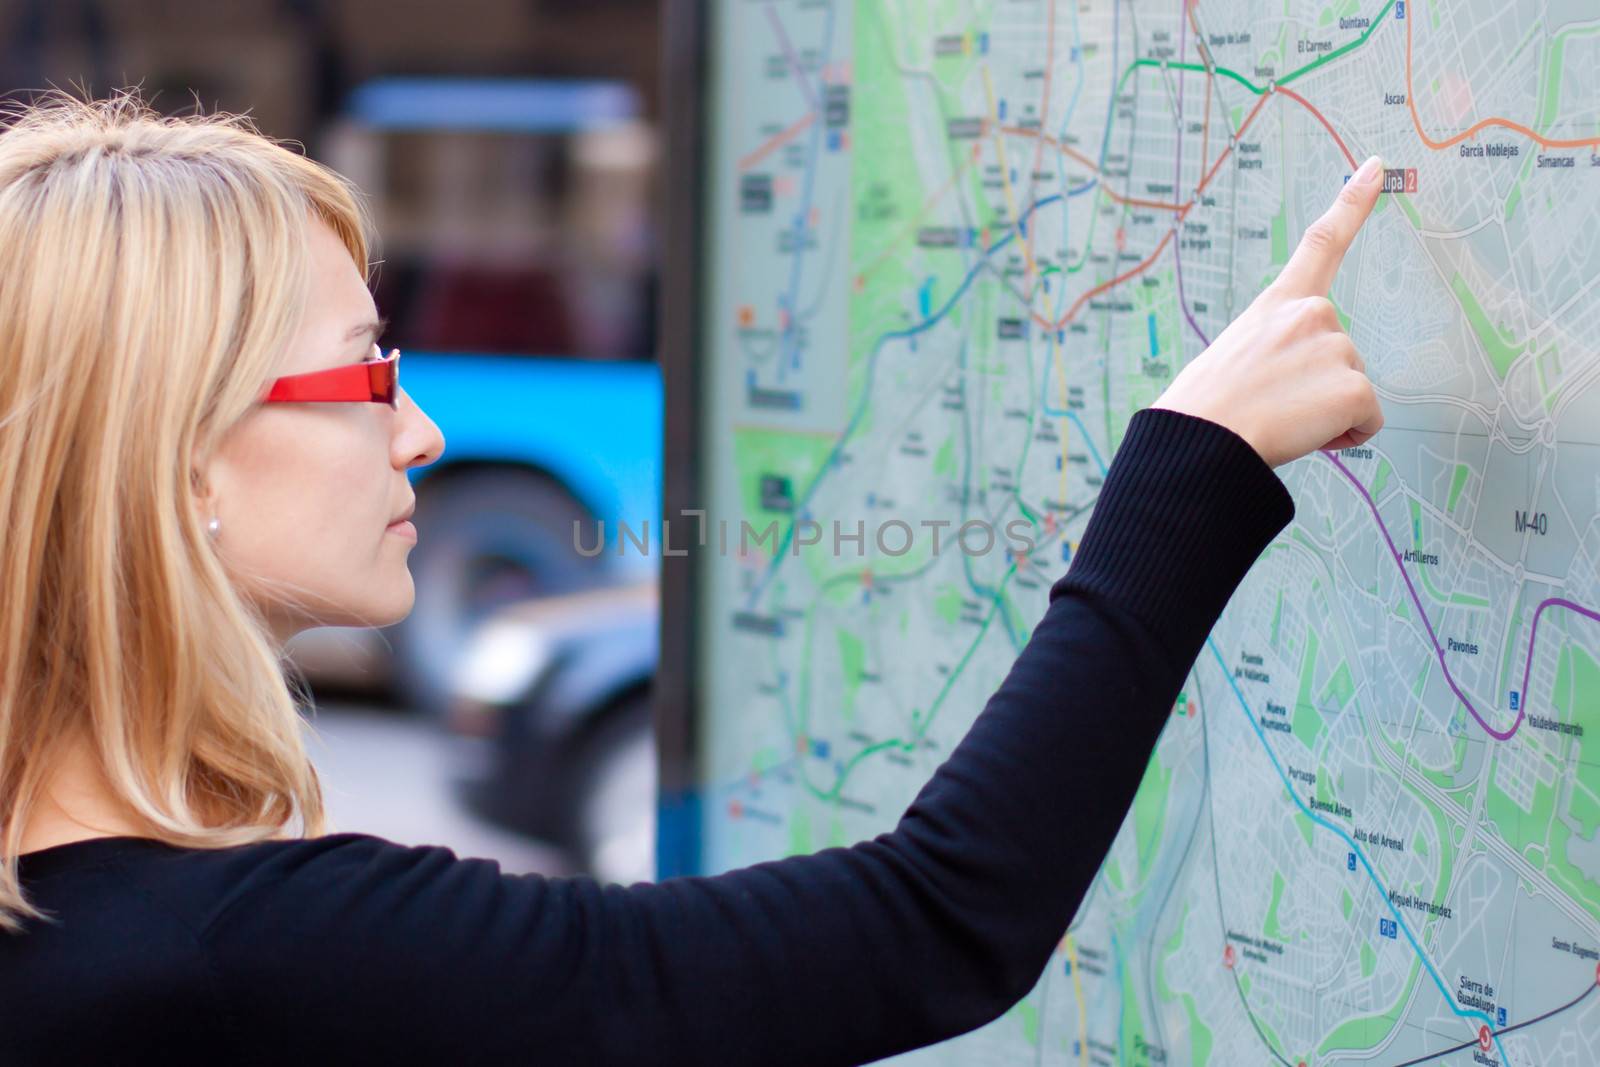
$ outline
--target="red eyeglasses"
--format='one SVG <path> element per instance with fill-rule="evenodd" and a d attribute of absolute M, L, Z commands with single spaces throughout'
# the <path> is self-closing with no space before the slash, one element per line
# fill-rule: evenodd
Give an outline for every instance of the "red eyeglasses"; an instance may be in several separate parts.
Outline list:
<path fill-rule="evenodd" d="M 263 402 L 380 402 L 398 409 L 400 351 L 394 348 L 388 356 L 324 370 L 280 377 L 272 383 L 263 398 Z"/>

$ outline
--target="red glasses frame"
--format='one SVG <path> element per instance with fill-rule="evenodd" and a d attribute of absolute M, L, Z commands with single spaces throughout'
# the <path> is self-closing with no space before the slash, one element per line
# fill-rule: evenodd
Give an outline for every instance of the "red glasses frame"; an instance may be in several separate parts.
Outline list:
<path fill-rule="evenodd" d="M 398 408 L 400 351 L 394 348 L 387 357 L 324 370 L 280 377 L 273 381 L 263 397 L 263 402 L 374 402 L 387 404 L 392 408 Z"/>

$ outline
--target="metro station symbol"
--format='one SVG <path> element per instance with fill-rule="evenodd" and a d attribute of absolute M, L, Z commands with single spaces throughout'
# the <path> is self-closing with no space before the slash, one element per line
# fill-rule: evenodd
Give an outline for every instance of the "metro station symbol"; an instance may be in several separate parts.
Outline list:
<path fill-rule="evenodd" d="M 1415 168 L 1386 168 L 1383 173 L 1382 191 L 1386 193 L 1415 193 L 1418 187 L 1417 178 L 1417 172 Z"/>

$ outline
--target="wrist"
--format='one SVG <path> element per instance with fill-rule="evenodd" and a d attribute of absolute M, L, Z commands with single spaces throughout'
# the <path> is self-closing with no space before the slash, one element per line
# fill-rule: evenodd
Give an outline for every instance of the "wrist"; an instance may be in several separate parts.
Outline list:
<path fill-rule="evenodd" d="M 1181 396 L 1172 398 L 1164 394 L 1150 408 L 1170 411 L 1200 419 L 1229 431 L 1243 441 L 1270 467 L 1277 467 L 1280 461 L 1274 458 L 1265 443 L 1265 436 L 1254 422 L 1246 417 L 1238 407 L 1215 402 L 1209 403 L 1197 403 Z"/>

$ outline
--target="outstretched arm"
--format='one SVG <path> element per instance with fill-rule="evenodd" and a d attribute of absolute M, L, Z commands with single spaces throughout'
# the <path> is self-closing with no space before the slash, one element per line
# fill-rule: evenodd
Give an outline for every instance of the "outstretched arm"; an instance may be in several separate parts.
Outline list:
<path fill-rule="evenodd" d="M 201 936 L 237 1002 L 268 1018 L 300 1020 L 280 1032 L 290 1052 L 340 1053 L 408 1062 L 459 1056 L 482 1062 L 796 1064 L 856 1064 L 952 1036 L 995 1018 L 1030 988 L 1087 889 L 1118 829 L 1182 680 L 1234 586 L 1293 512 L 1286 490 L 1253 449 L 1228 429 L 1182 413 L 1151 410 L 1134 417 L 1070 571 L 1052 589 L 1050 606 L 998 691 L 892 832 L 865 843 L 708 876 L 630 887 L 501 875 L 494 864 L 352 835 L 243 850 L 254 866 Z"/>

